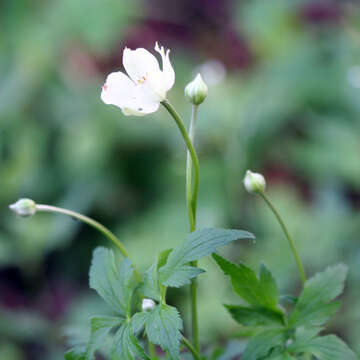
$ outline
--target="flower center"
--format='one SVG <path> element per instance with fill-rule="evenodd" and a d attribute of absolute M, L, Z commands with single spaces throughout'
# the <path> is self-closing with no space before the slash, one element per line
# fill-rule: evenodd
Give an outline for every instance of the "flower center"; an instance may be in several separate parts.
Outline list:
<path fill-rule="evenodd" d="M 148 77 L 147 73 L 146 75 L 141 77 L 138 81 L 139 84 L 143 84 L 147 79 L 147 75 Z"/>

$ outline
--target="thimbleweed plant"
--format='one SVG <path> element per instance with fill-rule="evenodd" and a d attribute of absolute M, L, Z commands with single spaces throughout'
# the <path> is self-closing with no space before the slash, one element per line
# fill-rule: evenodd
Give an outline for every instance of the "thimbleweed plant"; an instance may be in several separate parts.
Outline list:
<path fill-rule="evenodd" d="M 186 170 L 186 198 L 189 223 L 189 234 L 183 242 L 172 249 L 162 250 L 143 275 L 137 269 L 121 241 L 108 229 L 97 221 L 73 211 L 48 205 L 37 204 L 29 199 L 21 199 L 9 207 L 20 216 L 33 216 L 40 212 L 51 212 L 70 216 L 95 228 L 113 243 L 114 249 L 99 247 L 94 250 L 89 273 L 89 284 L 113 311 L 113 316 L 97 315 L 89 319 L 90 335 L 86 343 L 70 349 L 64 354 L 67 360 L 92 360 L 99 351 L 107 359 L 115 360 L 140 359 L 195 359 L 230 360 L 236 358 L 247 360 L 289 360 L 293 359 L 348 360 L 357 359 L 356 354 L 336 335 L 321 335 L 328 320 L 335 314 L 340 304 L 335 299 L 342 293 L 348 268 L 342 264 L 332 266 L 308 279 L 293 240 L 282 218 L 265 192 L 266 182 L 262 175 L 248 171 L 244 179 L 245 189 L 250 193 L 261 197 L 273 212 L 283 231 L 293 253 L 302 283 L 302 291 L 294 296 L 280 294 L 272 272 L 262 263 L 258 274 L 242 262 L 234 264 L 217 254 L 217 249 L 235 241 L 256 238 L 253 234 L 244 230 L 234 229 L 208 228 L 196 229 L 197 199 L 199 184 L 199 162 L 194 145 L 196 119 L 199 105 L 204 102 L 209 90 L 199 74 L 186 88 L 185 95 L 193 107 L 189 130 L 185 128 L 183 120 L 166 98 L 167 91 L 171 89 L 175 81 L 175 74 L 167 51 L 156 43 L 155 49 L 162 57 L 162 70 L 155 56 L 143 48 L 132 50 L 125 48 L 123 55 L 123 63 L 128 75 L 118 71 L 109 75 L 100 96 L 104 103 L 118 106 L 125 115 L 142 116 L 156 111 L 160 105 L 164 106 L 177 125 L 187 149 Z M 197 306 L 197 277 L 205 271 L 198 267 L 198 260 L 211 255 L 229 281 L 241 304 L 228 304 L 224 305 L 229 314 L 239 325 L 238 335 L 248 338 L 246 347 L 234 352 L 219 347 L 209 351 L 200 343 Z M 179 288 L 185 286 L 190 286 L 192 331 L 189 337 L 183 333 L 183 320 L 178 310 L 167 302 L 166 296 L 167 288 Z"/>

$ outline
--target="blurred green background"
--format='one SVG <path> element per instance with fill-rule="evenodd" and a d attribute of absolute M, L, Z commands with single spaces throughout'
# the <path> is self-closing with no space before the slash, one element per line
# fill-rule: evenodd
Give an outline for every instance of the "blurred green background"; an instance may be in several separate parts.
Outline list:
<path fill-rule="evenodd" d="M 296 0 L 197 0 L 170 1 L 164 0 L 2 0 L 0 4 L 0 289 L 0 358 L 9 360 L 40 359 L 61 360 L 67 343 L 65 333 L 82 335 L 88 324 L 88 316 L 105 312 L 104 305 L 88 287 L 87 278 L 92 249 L 99 244 L 111 246 L 94 230 L 65 217 L 41 213 L 30 219 L 19 219 L 7 210 L 8 205 L 21 197 L 30 197 L 38 202 L 61 206 L 82 212 L 104 223 L 122 239 L 141 269 L 148 267 L 160 250 L 174 246 L 183 240 L 188 228 L 185 200 L 185 148 L 175 125 L 164 109 L 144 118 L 125 117 L 118 108 L 104 105 L 100 99 L 101 87 L 108 72 L 122 69 L 121 59 L 124 46 L 152 49 L 156 40 L 170 50 L 177 82 L 167 96 L 188 122 L 190 107 L 183 97 L 183 87 L 200 71 L 209 87 L 209 95 L 199 112 L 196 144 L 201 161 L 201 180 L 198 216 L 198 225 L 242 228 L 257 234 L 257 243 L 237 243 L 221 252 L 234 261 L 244 261 L 257 269 L 261 260 L 274 272 L 283 293 L 298 293 L 300 283 L 291 253 L 277 223 L 261 199 L 245 193 L 241 182 L 247 168 L 266 175 L 269 195 L 283 215 L 295 239 L 309 275 L 339 261 L 349 265 L 349 276 L 341 310 L 332 322 L 330 330 L 341 336 L 360 353 L 360 157 L 360 4 L 356 1 Z M 229 281 L 224 279 L 212 260 L 207 258 L 201 265 L 208 271 L 199 278 L 201 337 L 205 344 L 222 343 L 236 334 L 237 326 L 223 308 L 221 303 L 233 301 Z M 169 293 L 170 302 L 180 308 L 188 327 L 187 288 Z"/>

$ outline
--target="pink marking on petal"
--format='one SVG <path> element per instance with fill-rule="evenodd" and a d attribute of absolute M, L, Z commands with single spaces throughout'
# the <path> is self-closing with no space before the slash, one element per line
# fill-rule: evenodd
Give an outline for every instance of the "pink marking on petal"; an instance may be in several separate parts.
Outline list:
<path fill-rule="evenodd" d="M 108 87 L 105 83 L 103 86 L 103 90 L 105 91 L 109 88 Z"/>

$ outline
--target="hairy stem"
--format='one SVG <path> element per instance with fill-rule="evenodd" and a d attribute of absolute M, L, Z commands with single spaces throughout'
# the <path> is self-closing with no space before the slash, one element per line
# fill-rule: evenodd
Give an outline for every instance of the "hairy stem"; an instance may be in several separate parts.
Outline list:
<path fill-rule="evenodd" d="M 301 279 L 303 284 L 306 282 L 306 276 L 304 268 L 300 259 L 300 257 L 295 245 L 295 243 L 292 238 L 281 216 L 268 197 L 264 192 L 259 192 L 260 196 L 261 196 L 272 211 L 277 219 L 287 239 L 294 257 L 296 262 Z"/>

